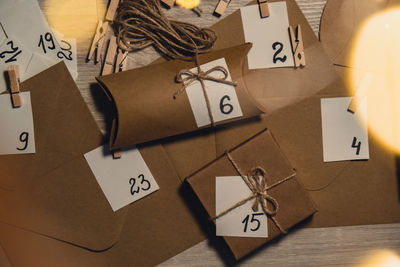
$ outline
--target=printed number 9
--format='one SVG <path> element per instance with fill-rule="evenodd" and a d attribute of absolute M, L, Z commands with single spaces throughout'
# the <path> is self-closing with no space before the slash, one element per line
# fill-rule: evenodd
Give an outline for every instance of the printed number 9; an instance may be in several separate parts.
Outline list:
<path fill-rule="evenodd" d="M 25 143 L 23 147 L 22 148 L 18 148 L 17 146 L 17 150 L 22 151 L 26 149 L 28 145 L 29 133 L 27 132 L 23 132 L 19 137 L 20 142 Z"/>
<path fill-rule="evenodd" d="M 253 228 L 250 228 L 251 231 L 256 231 L 260 228 L 260 224 L 261 225 L 259 220 L 255 218 L 255 216 L 264 215 L 264 213 L 253 213 L 251 217 L 250 223 L 256 222 L 257 226 Z M 247 231 L 248 226 L 250 215 L 247 215 L 242 222 L 242 223 L 246 224 L 244 226 L 244 232 L 248 232 Z"/>
<path fill-rule="evenodd" d="M 230 104 L 229 103 L 225 104 L 223 103 L 225 99 L 230 100 L 230 97 L 227 95 L 225 95 L 225 97 L 224 95 L 220 101 L 220 109 L 222 113 L 228 115 L 226 114 L 230 114 L 233 110 L 233 106 Z"/>

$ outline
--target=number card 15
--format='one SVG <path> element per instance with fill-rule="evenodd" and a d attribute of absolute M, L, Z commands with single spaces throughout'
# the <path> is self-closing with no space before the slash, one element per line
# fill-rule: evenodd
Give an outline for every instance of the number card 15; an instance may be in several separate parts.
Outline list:
<path fill-rule="evenodd" d="M 144 160 L 139 150 L 134 147 L 123 151 L 123 156 L 119 159 L 113 159 L 112 155 L 109 151 L 107 146 L 101 146 L 89 152 L 84 155 L 95 177 L 111 206 L 114 212 L 115 211 L 152 193 L 158 190 L 159 187 Z"/>
<path fill-rule="evenodd" d="M 10 96 L 9 94 L 0 95 L 0 127 L 1 131 L 0 142 L 0 154 L 26 154 L 35 153 L 34 127 L 31 103 L 30 92 L 20 93 L 22 100 L 22 106 L 18 108 L 13 108 Z"/>
<path fill-rule="evenodd" d="M 267 216 L 262 211 L 254 212 L 252 209 L 253 201 L 249 201 L 244 204 L 232 210 L 226 214 L 216 219 L 216 236 L 255 237 L 268 237 Z M 224 176 L 220 177 L 216 177 L 216 214 L 219 214 L 233 206 L 240 201 L 250 196 L 252 193 L 246 184 L 240 176 Z"/>

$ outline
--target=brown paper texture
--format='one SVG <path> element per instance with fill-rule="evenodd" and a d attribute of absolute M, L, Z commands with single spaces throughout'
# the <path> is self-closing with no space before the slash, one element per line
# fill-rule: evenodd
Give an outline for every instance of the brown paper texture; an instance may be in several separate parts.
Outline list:
<path fill-rule="evenodd" d="M 282 153 L 268 130 L 264 130 L 236 148 L 229 152 L 233 159 L 244 173 L 246 173 L 256 166 L 261 166 L 266 170 L 267 184 L 272 185 L 293 174 L 293 169 L 290 164 Z M 279 204 L 279 209 L 275 217 L 279 222 L 283 229 L 287 230 L 308 217 L 316 211 L 313 203 L 306 192 L 295 177 L 269 190 L 268 194 L 275 198 Z M 225 154 L 198 171 L 187 179 L 188 182 L 203 205 L 210 217 L 216 216 L 215 184 L 216 176 L 237 176 L 239 175 Z M 268 218 L 268 238 L 230 237 L 223 237 L 237 260 L 242 257 L 281 234 L 280 231 L 270 218 Z"/>
<path fill-rule="evenodd" d="M 174 99 L 174 95 L 183 85 L 174 81 L 177 75 L 182 69 L 190 69 L 195 66 L 193 62 L 175 60 L 96 78 L 115 105 L 116 113 L 110 136 L 110 145 L 111 149 L 119 148 L 190 132 L 211 126 L 197 127 L 186 92 Z M 235 89 L 242 110 L 243 116 L 214 123 L 217 125 L 259 115 L 263 112 L 255 102 L 248 94 L 242 71 L 247 53 L 251 47 L 251 43 L 205 54 L 199 56 L 199 65 L 221 58 L 225 58 L 233 81 L 237 84 Z"/>
<path fill-rule="evenodd" d="M 209 150 L 205 152 L 204 144 L 193 157 L 179 153 L 186 145 L 196 151 L 195 143 L 199 141 L 188 139 L 163 145 L 179 173 L 188 173 L 188 168 L 184 164 L 195 160 L 204 162 L 215 149 L 218 155 L 249 138 L 257 132 L 266 127 L 272 131 L 283 151 L 297 171 L 298 177 L 312 197 L 319 211 L 305 227 L 322 227 L 400 222 L 400 211 L 398 183 L 398 161 L 394 153 L 383 148 L 369 132 L 370 159 L 366 161 L 323 163 L 320 97 L 329 97 L 348 96 L 348 92 L 294 0 L 286 0 L 290 25 L 301 24 L 307 65 L 304 69 L 278 69 L 252 70 L 253 79 L 246 80 L 249 93 L 264 106 L 266 113 L 260 119 L 251 119 L 217 127 L 216 133 L 209 135 Z M 242 31 L 240 12 L 237 11 L 212 27 L 218 34 L 217 48 L 228 47 L 245 41 L 239 38 Z"/>

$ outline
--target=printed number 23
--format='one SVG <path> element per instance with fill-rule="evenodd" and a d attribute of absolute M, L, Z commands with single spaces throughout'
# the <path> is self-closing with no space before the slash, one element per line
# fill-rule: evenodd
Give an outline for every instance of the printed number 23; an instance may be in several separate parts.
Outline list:
<path fill-rule="evenodd" d="M 249 229 L 252 231 L 257 231 L 260 227 L 261 224 L 259 220 L 255 218 L 257 216 L 264 215 L 264 213 L 253 213 L 251 217 L 251 220 L 250 217 L 250 215 L 247 215 L 242 222 L 244 225 L 244 232 L 247 232 L 249 220 L 250 219 L 250 221 L 251 224 L 256 223 L 256 227 L 252 228 Z"/>
<path fill-rule="evenodd" d="M 137 177 L 142 180 L 140 181 L 141 187 L 139 185 L 135 190 L 136 179 L 134 178 L 130 178 L 129 182 L 131 186 L 130 193 L 131 191 L 131 195 L 133 195 L 140 192 L 140 189 L 144 191 L 145 191 L 149 190 L 151 186 L 149 181 L 145 179 L 143 174 L 141 174 Z"/>

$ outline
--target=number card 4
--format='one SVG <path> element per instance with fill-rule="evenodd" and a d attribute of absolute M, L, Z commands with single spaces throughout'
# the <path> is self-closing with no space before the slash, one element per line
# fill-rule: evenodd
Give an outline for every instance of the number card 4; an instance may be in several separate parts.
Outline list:
<path fill-rule="evenodd" d="M 339 97 L 337 98 L 327 98 L 321 99 L 322 130 L 323 144 L 323 152 L 324 162 L 351 160 L 369 159 L 368 131 L 367 122 L 367 100 L 365 97 L 361 102 L 356 113 L 352 113 L 347 110 L 351 101 L 351 97 Z"/>
<path fill-rule="evenodd" d="M 252 208 L 254 201 L 249 201 L 244 204 L 232 210 L 228 213 L 216 219 L 216 236 L 255 237 L 268 237 L 267 217 L 262 211 L 254 212 Z M 240 176 L 224 176 L 220 177 L 216 177 L 216 214 L 219 214 L 252 194 L 252 193 L 246 184 Z"/>
<path fill-rule="evenodd" d="M 137 148 L 131 148 L 123 151 L 123 157 L 117 160 L 113 159 L 112 155 L 109 151 L 107 146 L 101 146 L 85 154 L 86 160 L 102 190 L 114 211 L 115 211 L 152 193 L 158 190 L 159 187 L 139 151 Z"/>
<path fill-rule="evenodd" d="M 207 94 L 210 102 L 210 106 L 214 122 L 217 122 L 237 117 L 243 116 L 243 115 L 234 86 L 216 82 L 207 80 L 204 81 Z M 195 81 L 186 87 L 186 92 L 198 127 L 205 126 L 211 124 L 205 97 L 201 85 L 199 81 Z M 202 65 L 200 69 L 207 70 L 217 66 L 221 66 L 228 70 L 228 75 L 227 80 L 232 82 L 228 67 L 224 58 L 221 58 Z M 215 78 L 222 78 L 223 74 L 216 70 L 215 72 L 211 73 Z M 194 68 L 190 71 L 196 72 L 198 68 Z"/>
<path fill-rule="evenodd" d="M 34 129 L 32 112 L 30 92 L 20 93 L 22 100 L 22 105 L 18 108 L 13 108 L 9 94 L 0 95 L 0 127 L 1 131 L 0 146 L 0 154 L 4 155 L 7 154 L 26 154 L 35 153 Z"/>
<path fill-rule="evenodd" d="M 289 22 L 286 4 L 286 1 L 268 3 L 270 14 L 270 16 L 266 18 L 260 18 L 259 9 L 258 5 L 252 5 L 240 8 L 241 12 L 245 41 L 254 43 L 248 54 L 248 63 L 249 69 L 271 68 L 282 67 L 293 67 L 294 65 L 293 55 L 288 30 L 289 26 Z"/>

